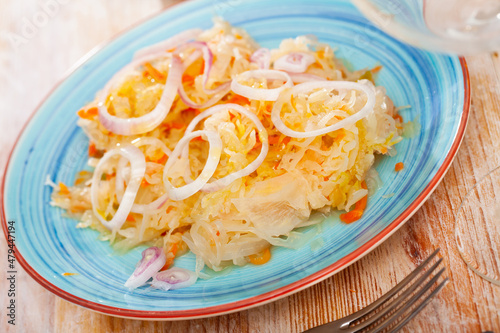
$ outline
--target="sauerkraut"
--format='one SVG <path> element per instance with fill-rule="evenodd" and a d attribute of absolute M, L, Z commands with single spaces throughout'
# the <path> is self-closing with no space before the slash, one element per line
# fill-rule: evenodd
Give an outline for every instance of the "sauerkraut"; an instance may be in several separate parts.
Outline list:
<path fill-rule="evenodd" d="M 172 264 L 175 257 L 189 250 L 198 257 L 198 271 L 205 265 L 218 271 L 231 264 L 242 265 L 271 246 L 298 247 L 301 243 L 301 235 L 295 228 L 320 221 L 309 219 L 314 211 L 326 214 L 333 210 L 357 211 L 362 214 L 368 192 L 364 182 L 377 154 L 396 155 L 394 145 L 401 140 L 401 120 L 384 88 L 373 84 L 372 74 L 378 69 L 349 72 L 335 56 L 332 47 L 309 36 L 301 36 L 282 41 L 278 49 L 264 50 L 243 30 L 217 20 L 211 29 L 198 33 L 193 32 L 194 41 L 181 41 L 167 49 L 160 44 L 138 53 L 139 57 L 150 56 L 148 61 L 137 64 L 114 79 L 113 83 L 80 111 L 78 124 L 89 138 L 89 166 L 94 168 L 109 151 L 117 152 L 99 165 L 99 177 L 93 177 L 95 170 L 79 172 L 73 186 L 55 185 L 51 202 L 65 210 L 66 214 L 80 221 L 77 227 L 88 227 L 100 231 L 102 240 L 108 240 L 118 249 L 128 249 L 143 243 L 163 248 L 167 256 L 167 266 Z M 210 153 L 206 134 L 193 138 L 166 169 L 169 158 L 194 118 L 205 110 L 228 103 L 239 105 L 257 117 L 266 132 L 259 131 L 256 122 L 230 107 L 200 120 L 192 130 L 215 132 L 220 139 L 221 151 Z M 295 87 L 301 82 L 320 82 L 343 81 L 354 82 L 373 93 L 373 98 L 356 89 L 315 88 L 307 92 L 292 93 L 294 88 L 284 85 L 284 80 L 263 75 L 238 76 L 251 70 L 275 70 L 273 64 L 279 59 L 281 71 L 291 78 Z M 291 131 L 305 133 L 334 125 L 355 115 L 367 105 L 371 97 L 373 104 L 362 119 L 325 134 L 301 138 L 288 136 L 277 129 L 271 118 L 272 111 L 277 113 L 285 127 Z M 167 104 L 166 117 L 154 120 L 160 124 L 144 132 L 131 125 L 125 129 L 118 127 L 119 120 L 128 119 L 133 123 Z M 182 200 L 171 200 L 166 180 L 175 189 L 194 183 L 199 177 L 204 185 L 193 194 Z M 134 154 L 143 155 L 144 164 L 141 178 L 131 175 L 139 170 L 116 149 L 134 145 Z M 259 163 L 255 170 L 222 186 L 210 187 L 205 186 L 241 170 L 257 159 Z M 202 170 L 214 153 L 219 155 L 215 170 L 205 181 Z M 254 88 L 247 97 L 234 93 L 230 87 L 232 80 L 239 86 Z M 278 89 L 278 100 L 266 100 L 267 93 L 271 89 Z M 134 180 L 140 184 L 132 199 L 130 189 Z M 175 70 L 180 71 L 178 86 L 172 85 Z M 120 215 L 111 227 L 105 224 L 116 217 L 120 209 Z M 258 155 L 267 147 L 266 153 L 261 162 Z M 137 128 L 153 124 L 144 120 Z M 287 61 L 295 63 L 287 73 Z M 124 201 L 131 199 L 132 204 L 125 207 Z M 171 105 L 164 101 L 171 94 Z M 91 191 L 96 197 L 92 205 Z M 279 102 L 280 110 L 273 110 Z"/>

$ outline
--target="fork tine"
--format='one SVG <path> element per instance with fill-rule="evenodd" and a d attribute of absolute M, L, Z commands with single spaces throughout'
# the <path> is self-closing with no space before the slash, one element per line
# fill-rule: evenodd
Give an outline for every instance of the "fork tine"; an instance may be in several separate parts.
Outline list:
<path fill-rule="evenodd" d="M 391 332 L 396 332 L 399 330 L 422 310 L 423 310 L 433 298 L 446 284 L 449 280 L 449 278 L 445 278 L 435 289 L 431 294 L 426 297 L 423 301 L 411 314 L 398 324 L 395 328 L 391 329 L 390 333 Z"/>
<path fill-rule="evenodd" d="M 420 277 L 409 287 L 400 295 L 396 298 L 388 305 L 371 317 L 356 326 L 356 330 L 360 330 L 371 325 L 376 322 L 382 318 L 388 313 L 395 308 L 400 304 L 415 290 L 422 285 L 423 282 L 435 271 L 438 266 L 442 261 L 441 257 L 433 266 Z"/>
<path fill-rule="evenodd" d="M 422 296 L 426 292 L 432 287 L 445 270 L 445 268 L 443 268 L 423 287 L 402 307 L 397 311 L 385 319 L 371 330 L 371 332 L 379 332 L 381 331 L 391 324 L 397 319 L 403 315 L 405 311 L 419 300 Z"/>
<path fill-rule="evenodd" d="M 352 322 L 362 317 L 376 309 L 382 304 L 389 300 L 392 296 L 396 294 L 402 289 L 420 273 L 424 268 L 438 253 L 440 249 L 438 248 L 423 262 L 411 273 L 394 287 L 380 298 L 366 307 L 346 317 L 345 319 L 347 322 L 347 326 Z"/>

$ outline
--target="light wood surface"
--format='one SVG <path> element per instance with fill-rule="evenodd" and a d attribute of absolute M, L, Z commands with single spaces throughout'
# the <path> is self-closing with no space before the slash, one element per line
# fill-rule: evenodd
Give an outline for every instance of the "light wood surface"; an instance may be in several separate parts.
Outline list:
<path fill-rule="evenodd" d="M 439 246 L 451 282 L 425 310 L 405 327 L 404 332 L 480 332 L 489 330 L 500 332 L 500 288 L 482 279 L 469 270 L 459 256 L 453 238 L 453 212 L 476 181 L 500 163 L 500 60 L 497 53 L 467 57 L 472 89 L 472 109 L 466 135 L 459 152 L 444 180 L 423 207 L 398 231 L 379 247 L 359 261 L 336 275 L 306 290 L 269 304 L 252 309 L 214 318 L 174 322 L 149 322 L 115 318 L 93 312 L 64 301 L 48 292 L 18 267 L 16 291 L 16 327 L 8 325 L 4 310 L 8 304 L 6 273 L 7 269 L 7 248 L 4 236 L 0 237 L 0 331 L 15 332 L 289 332 L 298 332 L 323 323 L 343 317 L 371 303 L 408 274 L 420 260 Z M 175 2 L 168 0 L 127 1 L 113 0 L 102 1 L 94 0 L 28 0 L 18 1 L 0 0 L 0 170 L 2 174 L 10 151 L 18 134 L 36 106 L 77 60 L 94 47 L 142 19 L 158 12 Z M 32 31 L 26 30 L 27 21 L 38 23 Z M 48 13 L 43 21 L 43 12 Z"/>

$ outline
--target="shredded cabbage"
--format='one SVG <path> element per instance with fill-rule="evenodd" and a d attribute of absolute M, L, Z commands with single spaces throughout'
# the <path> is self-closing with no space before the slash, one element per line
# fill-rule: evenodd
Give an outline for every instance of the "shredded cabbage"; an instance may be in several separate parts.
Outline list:
<path fill-rule="evenodd" d="M 90 195 L 92 171 L 80 172 L 74 185 L 66 188 L 53 184 L 52 203 L 66 210 L 68 215 L 79 220 L 78 226 L 96 229 L 119 249 L 126 249 L 146 243 L 163 248 L 169 261 L 190 249 L 197 257 L 197 273 L 205 265 L 215 270 L 221 270 L 231 264 L 242 265 L 248 263 L 248 256 L 256 254 L 271 246 L 299 247 L 308 239 L 297 228 L 322 221 L 316 218 L 310 221 L 311 214 L 319 211 L 324 215 L 333 210 L 349 210 L 368 194 L 364 181 L 377 180 L 376 173 L 370 172 L 376 154 L 396 154 L 394 145 L 401 140 L 402 127 L 393 104 L 383 87 L 376 87 L 368 79 L 359 82 L 375 89 L 375 106 L 368 116 L 352 125 L 323 135 L 301 139 L 287 137 L 276 129 L 270 117 L 274 102 L 244 98 L 231 91 L 219 96 L 216 104 L 233 103 L 241 105 L 257 116 L 265 128 L 269 138 L 269 152 L 257 170 L 223 188 L 210 192 L 199 191 L 186 199 L 175 201 L 166 198 L 165 177 L 175 188 L 186 185 L 198 177 L 208 158 L 208 143 L 201 138 L 190 141 L 188 159 L 176 161 L 164 176 L 165 165 L 192 119 L 203 110 L 190 108 L 177 95 L 168 114 L 161 124 L 148 133 L 126 136 L 115 134 L 106 129 L 92 111 L 97 105 L 97 98 L 80 111 L 78 124 L 90 139 L 89 164 L 94 167 L 105 153 L 121 145 L 135 144 L 146 157 L 146 172 L 130 213 L 120 229 L 108 231 L 93 213 Z M 214 97 L 207 92 L 231 81 L 240 73 L 258 69 L 258 65 L 250 61 L 250 57 L 259 47 L 246 32 L 223 21 L 216 21 L 213 27 L 199 35 L 198 40 L 206 43 L 213 54 L 212 66 L 205 88 L 203 83 L 204 62 L 202 57 L 196 57 L 196 49 L 185 48 L 179 55 L 182 61 L 191 62 L 184 72 L 182 82 L 185 92 L 194 103 L 202 104 Z M 131 119 L 150 113 L 160 99 L 172 60 L 172 56 L 164 56 L 132 71 L 112 89 L 105 100 L 108 112 L 116 117 Z M 283 108 L 283 121 L 290 129 L 308 131 L 329 126 L 359 111 L 367 102 L 365 96 L 354 91 L 316 90 L 293 97 Z M 223 146 L 218 166 L 210 181 L 214 181 L 242 169 L 258 157 L 262 145 L 254 122 L 239 113 L 228 111 L 214 114 L 199 123 L 195 129 L 216 132 Z M 331 47 L 310 37 L 303 36 L 283 41 L 278 49 L 271 50 L 271 65 L 277 59 L 294 51 L 312 55 L 315 60 L 304 73 L 330 80 L 348 80 L 357 82 L 366 71 L 349 72 L 335 56 Z M 103 166 L 97 201 L 104 218 L 111 219 L 117 212 L 123 192 L 130 180 L 131 166 L 127 160 L 113 157 Z M 282 82 L 255 79 L 244 83 L 260 89 L 281 86 Z"/>

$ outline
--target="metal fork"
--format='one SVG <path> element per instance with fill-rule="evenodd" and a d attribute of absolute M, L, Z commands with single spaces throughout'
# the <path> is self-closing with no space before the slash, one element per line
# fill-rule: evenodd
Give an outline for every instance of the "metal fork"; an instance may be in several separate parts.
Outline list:
<path fill-rule="evenodd" d="M 304 332 L 311 333 L 327 333 L 375 332 L 380 332 L 385 329 L 389 328 L 389 332 L 396 332 L 400 329 L 423 309 L 438 292 L 444 287 L 449 278 L 446 278 L 435 287 L 430 294 L 426 295 L 432 288 L 445 270 L 443 266 L 431 279 L 430 277 L 437 269 L 442 260 L 442 257 L 428 269 L 425 273 L 421 274 L 425 267 L 438 253 L 440 249 L 437 249 L 409 275 L 392 289 L 373 303 L 357 312 L 335 321 L 319 326 L 313 328 Z M 400 295 L 396 294 L 405 289 Z M 390 328 L 391 325 L 397 326 Z M 414 283 L 410 283 L 415 279 Z M 391 302 L 384 304 L 390 300 Z"/>

